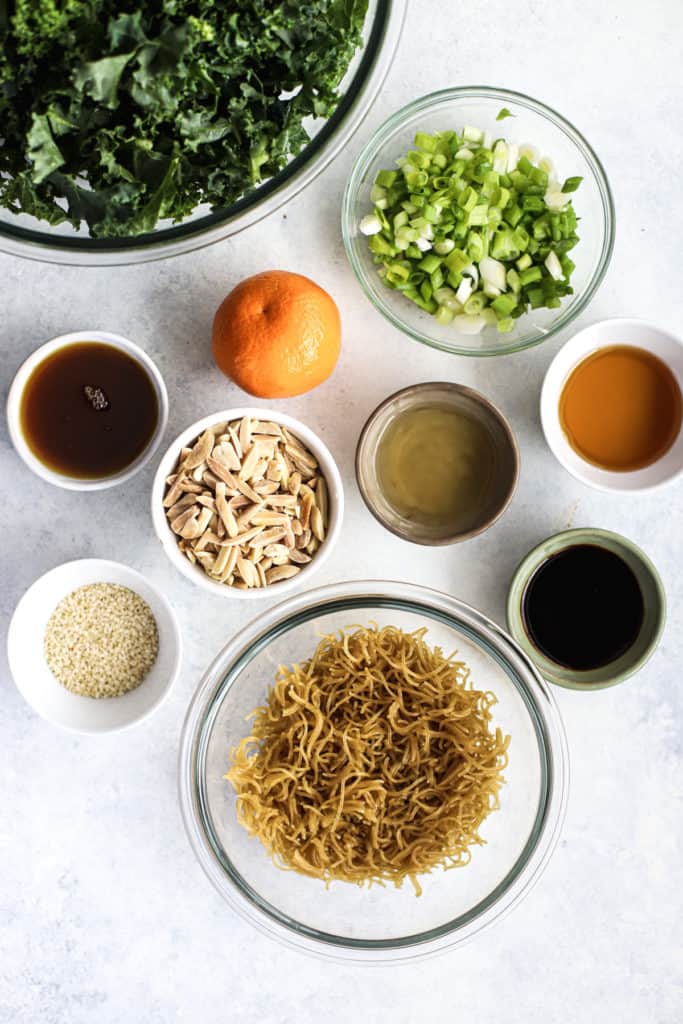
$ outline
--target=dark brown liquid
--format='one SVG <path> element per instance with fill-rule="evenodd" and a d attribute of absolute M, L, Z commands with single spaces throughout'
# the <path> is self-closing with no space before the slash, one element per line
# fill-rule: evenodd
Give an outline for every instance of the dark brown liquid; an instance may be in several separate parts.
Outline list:
<path fill-rule="evenodd" d="M 644 604 L 641 590 L 634 573 L 624 560 L 611 551 L 596 545 L 585 544 L 572 546 L 552 556 L 537 569 L 527 585 L 522 600 L 523 621 L 530 639 L 540 651 L 557 664 L 576 670 L 596 669 L 618 659 L 632 646 L 640 631 L 644 616 Z"/>
<path fill-rule="evenodd" d="M 159 409 L 155 388 L 147 372 L 136 360 L 118 348 L 99 342 L 84 342 L 65 346 L 42 361 L 29 377 L 22 396 L 20 414 L 22 432 L 34 455 L 53 471 L 75 478 L 94 479 L 114 475 L 132 463 L 146 448 L 158 423 Z"/>

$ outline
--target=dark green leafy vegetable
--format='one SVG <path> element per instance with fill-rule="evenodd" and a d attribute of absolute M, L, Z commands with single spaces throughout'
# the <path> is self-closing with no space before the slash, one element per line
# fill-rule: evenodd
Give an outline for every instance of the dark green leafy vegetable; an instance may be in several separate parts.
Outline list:
<path fill-rule="evenodd" d="M 311 117 L 330 117 L 339 100 L 338 86 L 361 41 L 368 0 L 0 0 L 0 205 L 56 224 L 66 220 L 78 228 L 86 221 L 92 236 L 119 237 L 151 231 L 161 217 L 179 222 L 201 203 L 223 208 L 283 168 L 310 140 L 303 121 Z"/>

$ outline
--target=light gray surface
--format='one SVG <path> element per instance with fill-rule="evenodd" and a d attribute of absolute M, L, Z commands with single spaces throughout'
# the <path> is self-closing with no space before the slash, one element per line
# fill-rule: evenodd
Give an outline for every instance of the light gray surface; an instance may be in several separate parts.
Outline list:
<path fill-rule="evenodd" d="M 316 1021 L 415 1024 L 424 1020 L 562 1024 L 567 1021 L 672 1024 L 683 1015 L 681 939 L 681 721 L 681 516 L 682 482 L 650 495 L 631 498 L 599 494 L 577 483 L 556 464 L 543 442 L 537 412 L 542 375 L 562 340 L 501 360 L 469 361 L 429 351 L 404 339 L 367 306 L 345 261 L 338 230 L 339 198 L 355 152 L 381 118 L 416 95 L 445 85 L 484 82 L 525 91 L 557 108 L 583 131 L 606 165 L 617 203 L 617 245 L 609 275 L 582 323 L 612 315 L 641 315 L 682 331 L 680 178 L 683 158 L 680 130 L 683 10 L 677 0 L 564 4 L 467 0 L 459 5 L 414 1 L 397 61 L 380 99 L 348 150 L 315 184 L 283 212 L 229 242 L 171 262 L 114 271 L 63 270 L 0 257 L 3 393 L 16 366 L 39 342 L 69 329 L 105 327 L 138 341 L 158 361 L 172 398 L 168 439 L 194 418 L 244 399 L 213 367 L 207 337 L 215 306 L 241 277 L 272 266 L 307 272 L 330 290 L 343 310 L 344 352 L 333 379 L 308 396 L 281 404 L 321 433 L 339 461 L 348 491 L 348 513 L 341 543 L 318 582 L 366 575 L 403 578 L 448 590 L 502 622 L 506 585 L 518 560 L 542 537 L 571 525 L 601 526 L 623 532 L 644 547 L 662 572 L 669 599 L 669 622 L 660 650 L 642 673 L 622 687 L 590 695 L 557 691 L 573 757 L 571 795 L 563 838 L 545 876 L 521 908 L 462 950 L 418 966 L 372 970 L 318 962 L 276 946 L 231 914 L 197 868 L 182 831 L 176 798 L 176 752 L 183 713 L 201 672 L 221 644 L 257 610 L 202 595 L 168 565 L 153 535 L 146 505 L 153 467 L 117 490 L 84 496 L 56 490 L 32 477 L 11 450 L 3 427 L 0 453 L 4 562 L 1 602 L 3 629 L 20 594 L 38 574 L 67 559 L 94 555 L 128 562 L 165 587 L 180 617 L 187 648 L 182 676 L 166 705 L 142 727 L 108 738 L 74 738 L 43 724 L 19 698 L 2 658 L 0 882 L 0 1021 L 16 1024 L 103 1024 L 233 1020 L 248 1024 L 312 1024 Z M 460 547 L 430 551 L 412 547 L 385 534 L 362 506 L 351 476 L 355 441 L 367 413 L 392 389 L 427 379 L 456 380 L 480 389 L 509 415 L 523 451 L 520 487 L 505 518 L 489 533 Z"/>

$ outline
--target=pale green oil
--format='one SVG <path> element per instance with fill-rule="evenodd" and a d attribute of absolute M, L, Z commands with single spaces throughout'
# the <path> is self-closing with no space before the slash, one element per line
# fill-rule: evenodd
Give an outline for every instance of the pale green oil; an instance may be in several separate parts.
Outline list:
<path fill-rule="evenodd" d="M 450 528 L 455 532 L 469 528 L 487 497 L 494 471 L 496 454 L 494 442 L 486 427 L 471 415 L 444 404 L 431 404 L 408 409 L 397 415 L 381 436 L 376 456 L 376 467 L 379 486 L 386 500 L 396 513 L 404 519 L 433 528 Z"/>

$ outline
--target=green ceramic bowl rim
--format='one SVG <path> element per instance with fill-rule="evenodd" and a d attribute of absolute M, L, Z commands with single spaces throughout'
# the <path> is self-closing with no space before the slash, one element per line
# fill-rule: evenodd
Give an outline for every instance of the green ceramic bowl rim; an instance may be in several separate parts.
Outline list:
<path fill-rule="evenodd" d="M 610 687 L 621 683 L 635 674 L 646 664 L 658 646 L 666 621 L 666 594 L 660 575 L 651 560 L 639 546 L 622 535 L 615 532 L 593 527 L 580 527 L 558 532 L 546 538 L 529 551 L 516 567 L 509 587 L 506 608 L 506 615 L 508 631 L 534 663 L 540 673 L 547 681 L 565 688 L 587 692 Z M 582 672 L 573 672 L 570 679 L 563 678 L 553 671 L 553 663 L 540 652 L 531 641 L 523 625 L 521 610 L 521 601 L 528 582 L 540 564 L 548 558 L 547 548 L 550 543 L 553 547 L 553 554 L 565 549 L 577 541 L 579 537 L 589 540 L 608 539 L 616 546 L 626 550 L 636 558 L 649 574 L 654 584 L 659 605 L 656 611 L 656 627 L 643 653 L 626 668 L 616 673 L 613 678 L 599 682 L 586 682 L 581 679 Z"/>

